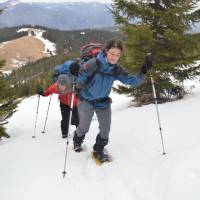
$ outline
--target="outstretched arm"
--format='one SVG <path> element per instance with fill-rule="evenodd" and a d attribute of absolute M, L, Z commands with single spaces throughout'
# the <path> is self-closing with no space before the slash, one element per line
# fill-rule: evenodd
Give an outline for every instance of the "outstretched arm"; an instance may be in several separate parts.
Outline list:
<path fill-rule="evenodd" d="M 58 94 L 56 93 L 58 93 L 57 88 L 57 83 L 55 83 L 52 85 L 44 91 L 42 90 L 41 94 L 40 95 L 44 96 L 48 96 L 54 93 Z"/>
<path fill-rule="evenodd" d="M 138 75 L 133 75 L 121 76 L 123 75 L 118 76 L 116 80 L 118 80 L 123 83 L 127 85 L 135 86 L 136 87 L 142 84 L 144 79 L 144 75 L 139 73 Z"/>
<path fill-rule="evenodd" d="M 145 58 L 144 64 L 142 65 L 138 74 L 136 75 L 129 75 L 125 76 L 121 75 L 117 77 L 117 81 L 118 80 L 123 83 L 129 85 L 134 86 L 138 86 L 143 83 L 144 79 L 144 75 L 149 71 L 147 70 L 150 70 L 152 66 L 152 61 L 151 54 L 147 54 Z"/>

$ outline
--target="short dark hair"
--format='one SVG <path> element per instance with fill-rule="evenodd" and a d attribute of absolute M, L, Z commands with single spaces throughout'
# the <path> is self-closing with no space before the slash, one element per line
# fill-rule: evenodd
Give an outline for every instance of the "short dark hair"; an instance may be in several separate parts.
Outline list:
<path fill-rule="evenodd" d="M 104 46 L 104 50 L 108 50 L 107 51 L 111 49 L 112 48 L 117 48 L 121 50 L 122 53 L 123 49 L 123 44 L 121 40 L 114 38 L 112 39 L 106 43 L 105 48 Z"/>

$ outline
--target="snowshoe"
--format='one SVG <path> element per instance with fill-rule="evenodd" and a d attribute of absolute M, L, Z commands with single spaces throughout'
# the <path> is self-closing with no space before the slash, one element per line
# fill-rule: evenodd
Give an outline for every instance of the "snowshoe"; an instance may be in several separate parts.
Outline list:
<path fill-rule="evenodd" d="M 95 161 L 97 165 L 100 165 L 104 163 L 105 162 L 111 162 L 112 160 L 111 156 L 109 154 L 102 152 L 93 151 L 92 156 Z"/>

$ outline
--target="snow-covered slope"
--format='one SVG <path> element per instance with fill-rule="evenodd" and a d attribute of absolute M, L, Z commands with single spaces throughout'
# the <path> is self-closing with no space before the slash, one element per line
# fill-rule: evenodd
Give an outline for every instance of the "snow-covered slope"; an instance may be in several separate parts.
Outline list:
<path fill-rule="evenodd" d="M 110 137 L 110 142 L 107 148 L 114 158 L 113 162 L 98 166 L 91 160 L 90 156 L 95 137 L 98 131 L 98 122 L 94 120 L 85 141 L 85 151 L 80 153 L 75 153 L 72 149 L 72 140 L 70 140 L 67 162 L 67 173 L 65 178 L 63 179 L 62 175 L 66 145 L 66 141 L 61 138 L 60 125 L 60 117 L 59 104 L 55 95 L 51 103 L 45 135 L 41 133 L 43 129 L 49 98 L 41 98 L 36 133 L 36 139 L 32 138 L 34 127 L 37 103 L 37 97 L 33 97 L 25 100 L 19 105 L 18 110 L 10 120 L 7 129 L 12 138 L 0 141 L 0 155 L 1 159 L 0 170 L 0 187 L 2 200 L 45 200 L 43 199 L 53 200 L 57 199 L 62 200 L 68 199 L 73 200 L 87 199 L 88 200 L 150 200 L 200 200 L 200 162 L 199 158 L 200 150 L 199 118 L 200 108 L 200 87 L 198 86 L 193 93 L 189 94 L 182 100 L 170 103 L 159 105 L 159 109 L 165 144 L 167 154 L 162 157 L 162 149 L 156 114 L 155 105 L 151 105 L 140 107 L 129 107 L 131 99 L 127 97 L 112 94 L 114 102 L 112 106 L 112 125 Z M 73 132 L 74 126 L 71 131 Z"/>

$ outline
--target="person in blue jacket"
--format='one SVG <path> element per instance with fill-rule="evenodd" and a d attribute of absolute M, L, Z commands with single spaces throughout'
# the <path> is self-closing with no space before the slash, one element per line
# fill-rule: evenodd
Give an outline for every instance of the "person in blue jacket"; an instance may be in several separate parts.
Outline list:
<path fill-rule="evenodd" d="M 96 142 L 93 147 L 93 156 L 102 162 L 108 161 L 108 155 L 104 151 L 104 147 L 108 144 L 110 128 L 111 124 L 111 100 L 109 96 L 112 88 L 113 83 L 117 80 L 127 85 L 135 86 L 139 86 L 143 82 L 144 78 L 144 74 L 146 74 L 147 70 L 151 68 L 152 63 L 146 60 L 142 66 L 140 72 L 136 75 L 129 75 L 118 63 L 123 51 L 123 46 L 121 41 L 117 39 L 113 39 L 108 42 L 98 55 L 97 58 L 90 59 L 87 63 L 83 65 L 78 76 L 76 80 L 77 85 L 82 88 L 79 95 L 79 103 L 78 108 L 80 121 L 73 138 L 74 149 L 77 153 L 83 150 L 81 145 L 90 126 L 94 113 L 95 111 L 99 124 L 99 132 L 96 138 Z"/>

